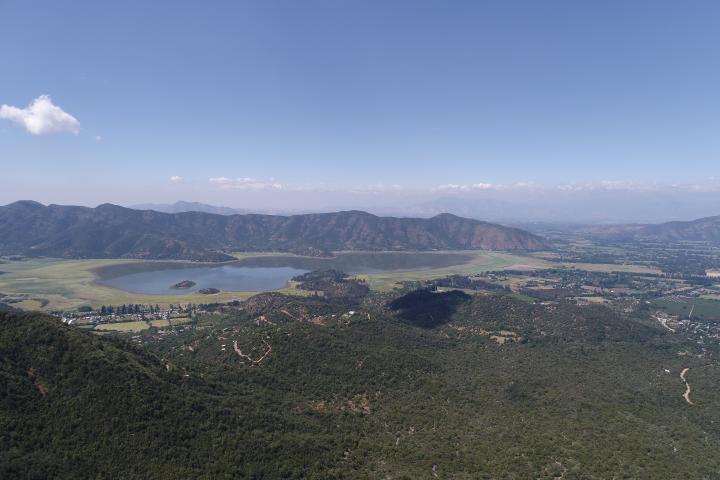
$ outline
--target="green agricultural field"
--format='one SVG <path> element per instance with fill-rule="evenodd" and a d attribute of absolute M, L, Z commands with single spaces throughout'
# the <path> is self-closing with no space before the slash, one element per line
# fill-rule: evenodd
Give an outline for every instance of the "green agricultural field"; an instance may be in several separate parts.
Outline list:
<path fill-rule="evenodd" d="M 149 322 L 151 326 L 159 328 L 174 326 L 190 323 L 192 319 L 188 317 L 179 317 L 181 318 L 162 319 L 154 320 L 150 320 Z"/>
<path fill-rule="evenodd" d="M 34 311 L 41 310 L 47 302 L 42 300 L 36 299 L 27 299 L 14 303 L 13 302 L 13 307 L 28 311 Z"/>
<path fill-rule="evenodd" d="M 180 318 L 162 319 L 143 321 L 142 320 L 136 321 L 121 322 L 111 323 L 99 324 L 94 327 L 95 331 L 118 332 L 138 332 L 149 329 L 151 327 L 161 328 L 189 323 L 193 320 L 188 317 L 182 317 Z"/>
<path fill-rule="evenodd" d="M 677 315 L 686 319 L 692 310 L 692 318 L 703 320 L 720 320 L 720 301 L 700 298 L 666 297 L 652 301 L 652 305 L 656 308 L 660 309 L 672 315 Z"/>
<path fill-rule="evenodd" d="M 643 274 L 643 273 L 658 274 L 663 273 L 659 268 L 647 265 L 627 263 L 628 264 L 597 263 L 575 262 L 573 263 L 563 263 L 561 267 L 572 269 L 583 270 L 593 272 L 603 272 L 607 273 L 618 272 L 636 273 Z"/>
<path fill-rule="evenodd" d="M 371 289 L 386 291 L 394 288 L 404 281 L 422 281 L 454 275 L 470 275 L 489 271 L 504 270 L 529 270 L 549 268 L 553 265 L 545 260 L 522 255 L 484 251 L 465 251 L 463 252 L 452 252 L 470 256 L 471 260 L 464 264 L 445 267 L 407 271 L 373 273 L 369 274 L 357 275 L 357 277 L 367 281 Z"/>
<path fill-rule="evenodd" d="M 143 321 L 132 321 L 130 322 L 121 322 L 113 323 L 99 324 L 95 326 L 95 330 L 100 331 L 107 331 L 130 332 L 138 332 L 150 328 L 147 322 Z"/>

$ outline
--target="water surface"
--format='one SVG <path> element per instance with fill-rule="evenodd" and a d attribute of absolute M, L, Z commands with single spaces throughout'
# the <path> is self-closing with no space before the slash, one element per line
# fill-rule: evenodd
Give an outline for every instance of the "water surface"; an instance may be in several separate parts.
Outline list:
<path fill-rule="evenodd" d="M 471 256 L 459 253 L 402 252 L 348 252 L 338 254 L 331 258 L 322 258 L 275 255 L 252 257 L 228 264 L 198 264 L 175 262 L 143 262 L 111 265 L 97 269 L 98 282 L 104 285 L 136 293 L 149 294 L 180 294 L 194 292 L 204 288 L 214 288 L 225 291 L 264 291 L 283 288 L 292 277 L 314 270 L 327 269 L 336 269 L 352 274 L 429 269 L 463 264 L 471 260 Z M 174 289 L 170 287 L 185 280 L 196 282 L 195 286 L 185 289 Z"/>
<path fill-rule="evenodd" d="M 230 265 L 177 268 L 154 270 L 128 274 L 100 280 L 102 284 L 112 287 L 136 293 L 147 294 L 182 294 L 194 292 L 204 288 L 214 288 L 226 291 L 265 291 L 283 288 L 292 277 L 306 273 L 307 270 L 289 267 L 246 267 L 230 264 Z M 170 288 L 174 285 L 185 280 L 189 280 L 196 283 L 193 287 L 180 289 Z"/>

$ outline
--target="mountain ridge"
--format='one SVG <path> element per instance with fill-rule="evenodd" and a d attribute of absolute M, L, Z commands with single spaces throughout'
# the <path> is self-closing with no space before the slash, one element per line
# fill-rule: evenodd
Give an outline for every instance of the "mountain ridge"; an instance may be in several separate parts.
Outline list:
<path fill-rule="evenodd" d="M 688 221 L 676 221 L 666 222 L 659 224 L 643 226 L 638 232 L 643 237 L 659 241 L 681 240 L 698 241 L 705 241 L 720 242 L 720 216 L 711 216 Z"/>
<path fill-rule="evenodd" d="M 239 251 L 279 251 L 314 254 L 343 250 L 395 251 L 462 250 L 480 249 L 520 251 L 547 249 L 545 239 L 516 228 L 444 214 L 427 219 L 376 216 L 362 211 L 351 211 L 283 216 L 258 214 L 226 215 L 198 212 L 164 213 L 151 210 L 136 210 L 108 203 L 93 208 L 79 206 L 47 205 L 25 200 L 0 207 L 0 231 L 5 232 L 0 241 L 0 255 L 50 256 L 68 258 L 130 258 L 208 261 L 224 261 L 233 259 L 226 252 Z"/>
<path fill-rule="evenodd" d="M 704 241 L 716 243 L 720 243 L 720 215 L 682 221 L 672 221 L 654 224 L 625 224 L 600 227 L 587 227 L 582 229 L 583 232 L 616 240 L 628 240 L 662 242 L 685 241 Z"/>

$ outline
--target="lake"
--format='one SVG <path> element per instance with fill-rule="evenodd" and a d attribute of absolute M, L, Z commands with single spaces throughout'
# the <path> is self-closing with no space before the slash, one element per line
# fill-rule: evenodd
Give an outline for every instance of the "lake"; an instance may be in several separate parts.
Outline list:
<path fill-rule="evenodd" d="M 131 292 L 146 294 L 182 294 L 195 292 L 204 288 L 214 288 L 226 291 L 260 291 L 273 290 L 285 287 L 290 278 L 308 272 L 306 270 L 289 267 L 244 267 L 233 264 L 228 265 L 162 269 L 128 274 L 106 279 L 98 280 L 101 284 Z M 189 288 L 175 289 L 170 287 L 185 280 L 193 281 L 195 285 Z"/>
<path fill-rule="evenodd" d="M 354 252 L 338 254 L 331 258 L 321 258 L 278 255 L 251 257 L 227 264 L 205 264 L 173 262 L 141 262 L 106 266 L 95 270 L 97 282 L 103 285 L 136 293 L 166 295 L 192 293 L 204 288 L 214 288 L 224 291 L 265 291 L 283 288 L 292 277 L 314 270 L 325 269 L 336 269 L 352 274 L 431 269 L 463 264 L 471 260 L 471 256 L 458 253 L 397 253 Z M 175 289 L 170 287 L 187 279 L 195 283 L 191 288 Z"/>

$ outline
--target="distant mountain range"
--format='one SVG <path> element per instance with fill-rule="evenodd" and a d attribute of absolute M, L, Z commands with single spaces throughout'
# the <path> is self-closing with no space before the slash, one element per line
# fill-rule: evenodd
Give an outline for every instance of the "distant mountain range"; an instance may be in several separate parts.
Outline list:
<path fill-rule="evenodd" d="M 167 213 L 202 212 L 223 215 L 245 214 L 250 213 L 250 210 L 246 210 L 220 206 L 215 206 L 197 202 L 178 201 L 172 204 L 163 204 L 149 203 L 133 205 L 128 208 L 139 210 L 153 210 L 158 212 Z"/>
<path fill-rule="evenodd" d="M 720 243 L 720 216 L 714 216 L 688 221 L 677 221 L 646 225 L 640 224 L 620 225 L 601 227 L 587 227 L 582 231 L 595 235 L 618 240 L 632 240 L 662 242 L 685 241 L 700 241 Z"/>
<path fill-rule="evenodd" d="M 720 216 L 713 216 L 690 221 L 678 221 L 670 222 L 654 225 L 646 225 L 639 229 L 635 234 L 647 239 L 657 241 L 680 241 L 684 240 L 695 241 L 699 241 L 720 242 Z"/>
<path fill-rule="evenodd" d="M 385 195 L 348 199 L 329 198 L 310 206 L 301 201 L 295 203 L 287 197 L 282 202 L 282 206 L 262 201 L 251 201 L 247 196 L 239 208 L 209 205 L 203 203 L 182 201 L 171 204 L 158 204 L 148 203 L 130 206 L 129 208 L 174 213 L 197 211 L 227 215 L 254 213 L 282 215 L 359 210 L 382 216 L 428 218 L 444 213 L 508 225 L 520 226 L 531 223 L 593 225 L 646 224 L 691 219 L 716 215 L 720 201 L 720 185 L 717 191 L 691 191 L 686 189 L 649 191 L 635 191 L 623 189 L 603 189 L 568 191 L 536 188 L 490 190 L 475 192 L 446 193 L 438 196 L 408 195 Z M 254 205 L 265 205 L 260 210 Z"/>
<path fill-rule="evenodd" d="M 200 212 L 164 213 L 151 210 L 136 210 L 106 203 L 95 208 L 54 205 L 45 206 L 34 201 L 20 201 L 0 207 L 0 254 L 73 258 L 120 258 L 175 259 L 202 261 L 222 261 L 232 259 L 226 252 L 239 251 L 282 251 L 311 254 L 343 250 L 450 250 L 473 249 L 510 250 L 537 250 L 547 248 L 546 242 L 540 237 L 519 229 L 443 214 L 428 219 L 380 217 L 359 211 L 283 216 L 250 214 L 246 215 L 224 215 Z"/>

